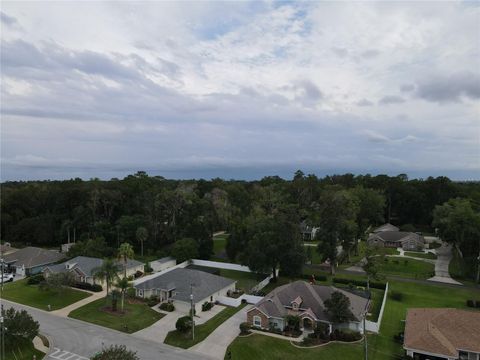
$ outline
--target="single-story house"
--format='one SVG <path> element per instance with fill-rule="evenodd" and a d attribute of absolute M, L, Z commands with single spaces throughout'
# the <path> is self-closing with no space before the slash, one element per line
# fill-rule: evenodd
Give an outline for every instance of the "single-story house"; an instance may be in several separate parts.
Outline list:
<path fill-rule="evenodd" d="M 60 273 L 69 272 L 73 274 L 76 281 L 92 284 L 102 284 L 102 282 L 95 278 L 95 272 L 102 266 L 104 261 L 103 259 L 82 256 L 78 256 L 60 264 L 50 265 L 44 268 L 43 272 L 46 278 L 53 273 Z M 144 272 L 144 264 L 136 260 L 128 259 L 126 268 L 127 270 L 127 277 L 135 275 L 136 271 Z M 124 271 L 124 261 L 117 261 L 116 263 L 120 270 L 118 274 L 119 277 L 123 277 Z"/>
<path fill-rule="evenodd" d="M 33 275 L 39 273 L 47 266 L 55 263 L 65 258 L 65 255 L 55 250 L 48 250 L 36 247 L 25 247 L 12 253 L 6 254 L 3 258 L 7 267 L 7 271 L 14 272 L 18 275 L 25 276 Z"/>
<path fill-rule="evenodd" d="M 211 274 L 203 271 L 183 268 L 177 268 L 166 272 L 160 273 L 156 276 L 146 281 L 134 285 L 137 296 L 145 298 L 152 296 L 158 296 L 161 302 L 173 302 L 177 310 L 188 314 L 191 307 L 191 300 L 190 295 L 193 294 L 194 305 L 197 313 L 201 311 L 201 305 L 205 302 L 214 302 L 218 296 L 227 296 L 228 292 L 235 290 L 236 281 L 216 275 Z"/>
<path fill-rule="evenodd" d="M 378 228 L 373 231 L 369 236 L 367 241 L 369 245 L 384 247 L 398 248 L 402 248 L 405 250 L 423 250 L 425 246 L 425 239 L 419 234 L 412 232 L 402 232 L 396 227 L 390 224 L 385 224 Z"/>
<path fill-rule="evenodd" d="M 368 309 L 370 302 L 367 295 L 361 296 L 355 293 L 342 289 L 331 286 L 326 286 L 311 284 L 304 281 L 296 281 L 279 287 L 278 287 L 268 294 L 251 309 L 247 313 L 247 321 L 250 325 L 264 329 L 276 328 L 282 330 L 287 326 L 285 318 L 288 315 L 295 315 L 301 318 L 300 329 L 310 331 L 317 327 L 321 323 L 328 325 L 330 330 L 346 328 L 363 333 L 363 319 L 364 315 Z M 342 324 L 336 324 L 331 322 L 325 307 L 324 302 L 336 291 L 340 292 L 349 298 L 351 307 L 350 308 L 353 318 L 350 322 Z"/>
<path fill-rule="evenodd" d="M 0 245 L 0 254 L 5 255 L 12 253 L 16 251 L 17 251 L 17 249 L 10 246 L 12 245 L 8 242 L 3 243 L 5 244 Z"/>
<path fill-rule="evenodd" d="M 300 224 L 300 230 L 302 237 L 303 241 L 313 241 L 315 238 L 316 234 L 318 230 L 318 227 L 309 226 L 306 222 L 307 221 L 302 221 Z"/>
<path fill-rule="evenodd" d="M 160 259 L 153 261 L 149 263 L 150 266 L 153 270 L 153 272 L 159 272 L 174 266 L 176 265 L 176 259 L 172 257 L 165 257 Z"/>
<path fill-rule="evenodd" d="M 480 360 L 480 312 L 449 308 L 413 308 L 407 310 L 404 339 L 404 348 L 409 356 L 413 357 L 414 360 Z"/>

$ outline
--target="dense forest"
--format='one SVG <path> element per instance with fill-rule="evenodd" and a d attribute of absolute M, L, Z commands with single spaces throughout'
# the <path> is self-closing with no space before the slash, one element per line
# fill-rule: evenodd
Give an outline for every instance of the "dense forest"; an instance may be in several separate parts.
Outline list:
<path fill-rule="evenodd" d="M 448 213 L 448 207 L 455 207 L 455 199 L 464 199 L 474 216 L 478 215 L 480 204 L 480 182 L 454 182 L 445 177 L 410 180 L 403 174 L 394 177 L 383 175 L 337 175 L 320 178 L 297 171 L 291 181 L 274 176 L 255 181 L 215 180 L 169 180 L 159 176 L 152 177 L 141 171 L 123 178 L 104 181 L 97 179 L 88 180 L 6 182 L 1 185 L 1 239 L 17 245 L 34 245 L 54 247 L 75 239 L 79 244 L 78 251 L 92 255 L 110 256 L 121 243 L 130 242 L 138 253 L 144 251 L 146 255 L 162 256 L 170 253 L 173 244 L 182 239 L 188 238 L 196 243 L 199 258 L 209 258 L 213 249 L 212 235 L 215 231 L 226 230 L 231 234 L 227 247 L 229 258 L 239 258 L 245 264 L 265 264 L 271 268 L 278 266 L 287 271 L 290 266 L 296 272 L 296 263 L 302 263 L 303 248 L 300 244 L 298 227 L 301 222 L 320 227 L 319 237 L 332 239 L 324 243 L 321 253 L 333 255 L 336 242 L 341 241 L 345 249 L 355 251 L 355 239 L 363 237 L 369 227 L 388 221 L 404 229 L 434 233 L 436 228 L 453 242 L 459 236 L 440 218 Z M 478 253 L 480 244 L 474 238 L 478 223 L 470 230 L 464 230 L 459 245 L 469 254 Z M 438 218 L 434 220 L 435 208 L 441 205 L 445 208 L 435 210 Z"/>

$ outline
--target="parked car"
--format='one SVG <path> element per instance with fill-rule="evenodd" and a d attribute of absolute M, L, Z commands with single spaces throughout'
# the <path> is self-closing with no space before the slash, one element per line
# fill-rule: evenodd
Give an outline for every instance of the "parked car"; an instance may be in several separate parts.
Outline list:
<path fill-rule="evenodd" d="M 8 282 L 12 282 L 14 278 L 14 275 L 10 273 L 5 273 L 2 275 L 0 275 L 0 282 L 3 283 Z"/>

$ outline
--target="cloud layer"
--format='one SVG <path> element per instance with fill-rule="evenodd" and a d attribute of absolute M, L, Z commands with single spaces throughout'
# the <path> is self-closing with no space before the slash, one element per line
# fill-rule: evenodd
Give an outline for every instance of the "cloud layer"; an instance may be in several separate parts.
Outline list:
<path fill-rule="evenodd" d="M 49 4 L 4 2 L 1 11 L 2 180 L 37 178 L 101 177 L 118 176 L 141 169 L 178 176 L 219 176 L 254 177 L 302 167 L 320 173 L 331 171 L 414 173 L 423 176 L 445 172 L 456 178 L 480 178 L 480 73 L 478 63 L 480 55 L 479 26 L 480 8 L 462 3 L 263 3 L 257 2 L 141 3 L 55 3 Z"/>

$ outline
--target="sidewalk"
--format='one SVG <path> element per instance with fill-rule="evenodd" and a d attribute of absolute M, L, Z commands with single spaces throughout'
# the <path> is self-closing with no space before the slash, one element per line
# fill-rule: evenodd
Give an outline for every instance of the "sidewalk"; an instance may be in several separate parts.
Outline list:
<path fill-rule="evenodd" d="M 62 317 L 68 317 L 68 314 L 72 311 L 83 306 L 101 298 L 104 298 L 106 295 L 106 290 L 100 291 L 102 292 L 93 293 L 88 291 L 77 289 L 76 290 L 84 291 L 89 293 L 93 295 L 88 297 L 70 305 L 65 307 L 64 308 L 53 311 L 51 311 L 51 313 Z"/>

